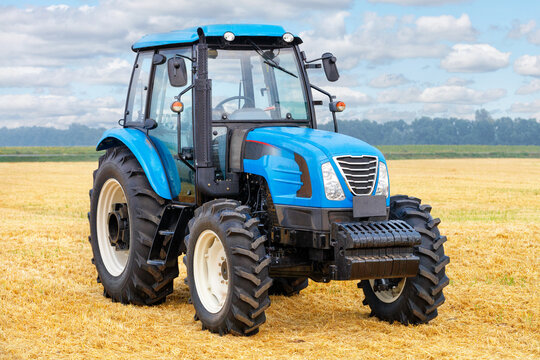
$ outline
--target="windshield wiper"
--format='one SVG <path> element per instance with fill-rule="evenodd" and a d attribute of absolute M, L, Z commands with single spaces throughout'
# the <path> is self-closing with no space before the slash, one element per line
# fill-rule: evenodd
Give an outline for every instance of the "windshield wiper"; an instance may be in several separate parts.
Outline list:
<path fill-rule="evenodd" d="M 282 67 L 273 61 L 267 59 L 263 62 L 266 64 L 274 68 L 276 68 L 296 78 L 298 78 L 298 76 Z"/>
<path fill-rule="evenodd" d="M 249 40 L 249 41 L 258 55 L 262 57 L 264 60 L 263 62 L 269 66 L 276 68 L 296 78 L 298 78 L 298 76 L 297 75 L 282 67 L 275 61 L 271 58 L 265 55 L 265 54 L 261 48 L 256 45 L 253 41 Z"/>

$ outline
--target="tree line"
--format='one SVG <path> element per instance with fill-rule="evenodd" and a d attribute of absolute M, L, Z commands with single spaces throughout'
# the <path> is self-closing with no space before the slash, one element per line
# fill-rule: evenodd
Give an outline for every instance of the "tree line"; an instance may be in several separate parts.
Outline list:
<path fill-rule="evenodd" d="M 76 124 L 72 124 L 66 129 L 58 129 L 50 127 L 36 127 L 0 128 L 0 146 L 95 146 L 103 133 L 107 129 L 101 128 L 91 128 L 84 125 Z"/>
<path fill-rule="evenodd" d="M 509 118 L 468 120 L 453 118 L 435 118 L 423 117 L 408 123 L 402 120 L 382 123 L 366 120 L 339 121 L 339 132 L 361 139 L 373 145 L 407 145 L 411 144 L 456 145 L 540 145 L 540 123 L 533 119 Z M 333 123 L 328 123 L 318 127 L 327 130 L 333 130 Z"/>
<path fill-rule="evenodd" d="M 435 118 L 423 117 L 408 123 L 402 120 L 382 123 L 366 120 L 339 121 L 339 132 L 356 137 L 374 145 L 438 144 L 451 145 L 540 145 L 540 123 L 533 119 L 510 118 L 505 117 L 494 120 L 482 113 L 477 112 L 476 120 L 468 120 L 453 118 Z M 60 129 L 45 127 L 0 128 L 0 146 L 90 146 L 95 145 L 105 130 L 104 128 L 92 128 L 78 124 L 72 124 L 66 129 Z M 322 129 L 333 130 L 332 122 L 318 126 Z"/>

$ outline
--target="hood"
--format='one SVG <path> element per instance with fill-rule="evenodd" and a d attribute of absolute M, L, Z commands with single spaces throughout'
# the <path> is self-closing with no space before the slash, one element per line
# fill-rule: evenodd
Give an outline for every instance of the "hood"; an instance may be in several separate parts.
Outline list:
<path fill-rule="evenodd" d="M 363 155 L 376 156 L 380 162 L 385 162 L 383 155 L 379 150 L 360 140 L 349 136 L 326 131 L 295 127 L 266 127 L 255 129 L 249 132 L 246 138 L 243 162 L 243 172 L 263 176 L 268 184 L 274 204 L 326 208 L 352 208 L 353 194 L 348 190 L 348 186 L 333 158 L 344 155 L 359 156 Z M 325 195 L 322 176 L 321 165 L 327 162 L 331 163 L 345 193 L 346 199 L 337 201 L 328 200 Z"/>
<path fill-rule="evenodd" d="M 345 155 L 368 155 L 377 156 L 379 160 L 385 162 L 383 154 L 379 150 L 363 141 L 353 137 L 337 133 L 309 128 L 291 127 L 264 127 L 252 130 L 247 136 L 247 140 L 263 142 L 274 146 L 278 148 L 291 151 L 302 155 L 306 160 L 310 158 L 317 161 L 321 164 L 336 156 Z"/>

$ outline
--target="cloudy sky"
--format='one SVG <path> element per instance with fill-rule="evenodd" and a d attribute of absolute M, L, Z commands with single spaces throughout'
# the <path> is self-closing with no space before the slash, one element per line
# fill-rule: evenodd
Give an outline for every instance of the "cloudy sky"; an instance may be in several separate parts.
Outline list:
<path fill-rule="evenodd" d="M 328 83 L 315 70 L 311 70 L 313 83 L 326 87 L 347 103 L 347 110 L 339 118 L 365 118 L 378 121 L 402 119 L 409 120 L 422 116 L 474 118 L 475 109 L 485 108 L 496 118 L 504 116 L 540 119 L 540 0 L 532 0 L 280 0 L 201 1 L 181 0 L 114 0 L 92 1 L 68 0 L 0 0 L 0 47 L 4 53 L 0 56 L 0 126 L 44 125 L 63 128 L 74 122 L 95 126 L 113 126 L 122 114 L 130 71 L 134 57 L 129 46 L 143 35 L 210 23 L 258 23 L 279 24 L 304 39 L 303 48 L 311 59 L 329 50 L 337 56 L 342 78 L 336 83 Z"/>

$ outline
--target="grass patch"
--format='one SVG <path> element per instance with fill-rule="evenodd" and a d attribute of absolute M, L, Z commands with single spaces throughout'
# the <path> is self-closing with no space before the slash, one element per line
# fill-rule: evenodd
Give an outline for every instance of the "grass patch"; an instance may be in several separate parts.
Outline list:
<path fill-rule="evenodd" d="M 419 159 L 442 158 L 540 158 L 540 146 L 524 146 L 498 145 L 494 146 L 488 145 L 383 145 L 377 147 L 382 151 L 386 158 L 391 160 L 400 159 Z M 95 147 L 83 146 L 75 147 L 0 147 L 0 162 L 68 162 L 97 161 L 101 153 L 95 151 Z"/>
<path fill-rule="evenodd" d="M 387 159 L 407 159 L 440 158 L 540 158 L 540 146 L 502 145 L 382 145 L 378 147 L 383 153 Z"/>
<path fill-rule="evenodd" d="M 496 210 L 488 209 L 456 209 L 448 212 L 446 219 L 448 221 L 456 221 L 460 222 L 465 221 L 477 221 L 481 222 L 492 221 L 511 221 L 516 220 L 519 216 L 521 210 L 515 209 Z"/>
<path fill-rule="evenodd" d="M 96 152 L 95 147 L 78 146 L 76 147 L 0 147 L 0 162 L 70 162 L 93 161 L 97 161 L 102 152 Z"/>

